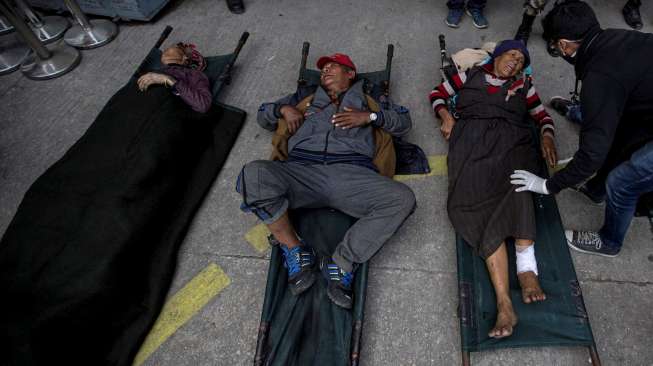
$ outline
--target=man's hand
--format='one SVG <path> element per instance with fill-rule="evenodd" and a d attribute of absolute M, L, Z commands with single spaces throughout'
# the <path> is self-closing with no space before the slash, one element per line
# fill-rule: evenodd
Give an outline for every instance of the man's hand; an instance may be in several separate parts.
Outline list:
<path fill-rule="evenodd" d="M 170 76 L 161 73 L 149 72 L 140 77 L 137 81 L 137 85 L 141 91 L 146 91 L 149 86 L 159 84 L 170 86 L 174 85 L 176 82 L 176 80 Z"/>
<path fill-rule="evenodd" d="M 284 105 L 279 109 L 282 115 L 288 126 L 288 130 L 291 135 L 295 133 L 301 126 L 304 120 L 304 117 L 300 111 L 294 107 L 289 105 Z"/>
<path fill-rule="evenodd" d="M 543 134 L 541 141 L 542 155 L 550 167 L 553 168 L 556 166 L 557 158 L 557 154 L 554 140 L 552 136 L 548 134 Z"/>
<path fill-rule="evenodd" d="M 546 187 L 546 180 L 534 174 L 527 171 L 521 170 L 515 170 L 513 174 L 510 176 L 511 180 L 510 183 L 514 185 L 522 185 L 515 190 L 517 192 L 530 191 L 541 194 L 549 194 L 549 193 Z"/>
<path fill-rule="evenodd" d="M 345 107 L 344 110 L 345 112 L 338 113 L 334 115 L 331 121 L 335 126 L 343 129 L 347 129 L 352 128 L 365 126 L 371 122 L 370 117 L 371 112 L 361 111 Z"/>
<path fill-rule="evenodd" d="M 440 129 L 442 136 L 448 141 L 450 137 L 451 133 L 456 122 L 455 118 L 451 114 L 445 107 L 439 110 L 439 115 L 442 121 Z"/>

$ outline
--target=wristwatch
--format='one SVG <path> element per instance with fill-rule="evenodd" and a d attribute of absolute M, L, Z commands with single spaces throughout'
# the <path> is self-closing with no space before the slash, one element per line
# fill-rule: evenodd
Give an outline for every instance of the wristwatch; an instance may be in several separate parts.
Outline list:
<path fill-rule="evenodd" d="M 369 117 L 370 123 L 372 123 L 376 121 L 378 117 L 377 113 L 370 113 Z"/>

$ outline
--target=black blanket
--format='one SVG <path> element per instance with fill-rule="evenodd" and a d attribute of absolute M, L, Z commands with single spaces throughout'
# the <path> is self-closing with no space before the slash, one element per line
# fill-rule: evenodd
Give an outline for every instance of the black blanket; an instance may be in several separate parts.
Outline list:
<path fill-rule="evenodd" d="M 154 87 L 144 93 L 138 91 L 134 83 L 130 83 L 114 95 L 81 139 L 30 187 L 0 243 L 0 284 L 3 294 L 0 304 L 0 365 L 131 365 L 133 359 L 163 305 L 175 269 L 177 252 L 193 217 L 230 151 L 245 117 L 245 112 L 226 106 L 214 105 L 208 114 L 195 113 L 163 87 Z"/>

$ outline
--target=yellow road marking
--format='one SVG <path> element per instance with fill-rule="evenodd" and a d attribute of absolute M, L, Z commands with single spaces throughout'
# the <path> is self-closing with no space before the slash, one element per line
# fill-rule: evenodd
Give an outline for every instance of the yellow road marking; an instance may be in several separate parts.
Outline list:
<path fill-rule="evenodd" d="M 260 253 L 265 252 L 269 247 L 267 238 L 270 232 L 265 224 L 258 224 L 248 231 L 245 235 L 245 239 Z"/>
<path fill-rule="evenodd" d="M 175 332 L 190 319 L 214 297 L 230 284 L 231 280 L 217 264 L 211 263 L 166 302 L 155 324 L 145 340 L 133 362 L 133 366 L 139 366 Z"/>
<path fill-rule="evenodd" d="M 431 172 L 427 174 L 398 175 L 394 175 L 394 179 L 398 181 L 403 181 L 421 178 L 435 176 L 447 176 L 447 165 L 446 161 L 447 157 L 446 155 L 433 155 L 428 157 L 429 165 Z"/>

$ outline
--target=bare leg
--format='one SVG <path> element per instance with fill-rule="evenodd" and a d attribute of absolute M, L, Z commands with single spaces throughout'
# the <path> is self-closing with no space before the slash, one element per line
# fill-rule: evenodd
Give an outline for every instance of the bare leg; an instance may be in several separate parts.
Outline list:
<path fill-rule="evenodd" d="M 522 291 L 522 298 L 525 303 L 529 303 L 546 300 L 546 296 L 539 284 L 538 276 L 532 271 L 527 272 L 519 273 L 517 275 Z M 525 239 L 515 239 L 515 245 L 516 251 L 521 252 L 534 244 L 533 240 Z"/>
<path fill-rule="evenodd" d="M 273 223 L 266 225 L 270 231 L 279 242 L 285 245 L 290 249 L 300 245 L 299 239 L 289 219 L 288 213 L 286 211 L 278 220 Z"/>
<path fill-rule="evenodd" d="M 497 303 L 497 320 L 493 329 L 487 335 L 496 338 L 503 338 L 511 335 L 513 331 L 513 327 L 517 324 L 518 318 L 513 309 L 509 293 L 508 264 L 508 257 L 505 242 L 490 256 L 486 260 L 486 265 L 495 291 Z"/>

